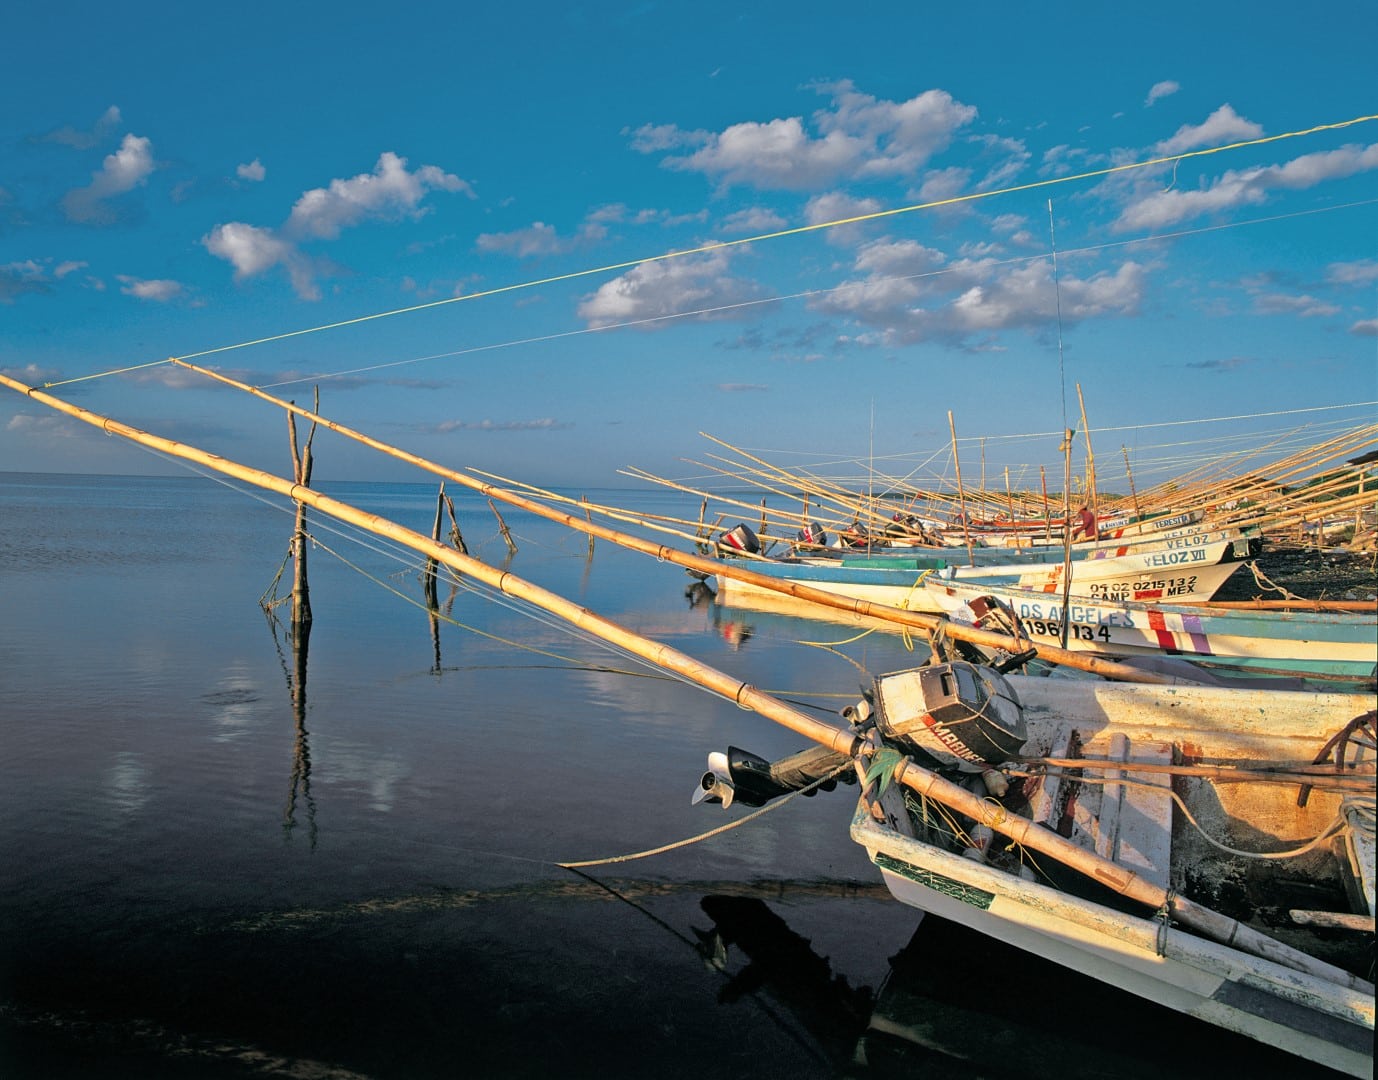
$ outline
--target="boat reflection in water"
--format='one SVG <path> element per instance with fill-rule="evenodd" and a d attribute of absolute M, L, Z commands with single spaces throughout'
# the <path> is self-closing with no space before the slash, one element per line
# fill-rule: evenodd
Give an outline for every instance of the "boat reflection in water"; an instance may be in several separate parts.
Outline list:
<path fill-rule="evenodd" d="M 729 1004 L 749 994 L 768 998 L 790 1013 L 831 1060 L 838 1076 L 855 1078 L 913 1076 L 969 1080 L 974 1077 L 1120 1078 L 1160 1080 L 1166 1071 L 1176 1077 L 1219 1076 L 1226 1070 L 1256 1070 L 1255 1074 L 1326 1078 L 1336 1074 L 1110 987 L 938 917 L 922 914 L 912 937 L 897 950 L 877 988 L 851 986 L 763 898 L 735 895 L 708 895 L 700 902 L 713 927 L 695 931 L 705 962 L 728 977 L 718 999 Z"/>

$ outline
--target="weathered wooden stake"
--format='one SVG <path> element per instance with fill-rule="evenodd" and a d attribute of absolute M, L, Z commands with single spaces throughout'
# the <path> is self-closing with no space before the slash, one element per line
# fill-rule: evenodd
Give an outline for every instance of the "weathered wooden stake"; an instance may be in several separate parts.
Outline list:
<path fill-rule="evenodd" d="M 462 554 L 468 555 L 468 551 L 459 526 L 453 502 L 448 495 L 444 495 L 444 500 L 451 524 L 450 535 L 449 537 L 453 546 Z"/>
<path fill-rule="evenodd" d="M 310 604 L 307 561 L 306 505 L 299 501 L 296 506 L 294 531 L 290 547 L 294 562 L 291 629 L 294 642 L 309 633 L 312 616 Z M 312 420 L 305 445 L 299 450 L 295 414 L 288 412 L 289 441 L 293 462 L 293 473 L 296 482 L 304 487 L 309 486 L 313 464 L 311 446 L 317 424 Z M 319 410 L 319 387 L 315 391 L 315 413 Z"/>
<path fill-rule="evenodd" d="M 509 554 L 515 554 L 518 549 L 502 516 L 491 497 L 488 502 L 495 515 L 499 526 L 500 532 L 504 539 L 508 548 Z"/>
<path fill-rule="evenodd" d="M 438 609 L 437 578 L 438 561 L 432 556 L 427 556 L 422 574 L 423 590 L 427 608 L 433 613 Z M 431 537 L 436 543 L 440 543 L 442 518 L 445 496 L 443 481 L 439 489 Z"/>

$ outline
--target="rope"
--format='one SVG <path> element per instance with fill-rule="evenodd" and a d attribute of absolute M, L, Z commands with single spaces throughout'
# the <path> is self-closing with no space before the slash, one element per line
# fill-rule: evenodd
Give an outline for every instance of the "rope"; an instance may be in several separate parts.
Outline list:
<path fill-rule="evenodd" d="M 1300 600 L 1304 599 L 1285 588 L 1271 581 L 1259 568 L 1256 561 L 1251 560 L 1245 563 L 1250 570 L 1258 586 L 1262 589 L 1275 591 L 1282 594 L 1283 599 L 1289 599 Z"/>
<path fill-rule="evenodd" d="M 1345 128 L 1378 119 L 1378 113 L 1269 136 L 1128 163 L 996 189 L 970 193 L 739 238 L 700 245 L 695 247 L 519 282 L 456 296 L 221 346 L 121 369 L 128 372 L 177 360 L 189 360 L 306 335 L 453 304 L 628 269 L 643 265 L 865 222 L 933 208 L 955 205 L 1171 163 L 1175 166 L 1186 160 Z M 107 371 L 65 380 L 43 383 L 44 389 L 118 373 Z"/>
<path fill-rule="evenodd" d="M 1264 860 L 1278 860 L 1294 858 L 1306 854 L 1345 830 L 1348 826 L 1343 817 L 1339 815 L 1316 836 L 1294 848 L 1276 852 L 1254 852 L 1233 848 L 1212 837 L 1196 819 L 1182 798 L 1176 791 L 1158 785 L 1125 778 L 1112 779 L 1103 777 L 1082 775 L 1076 778 L 1078 783 L 1107 785 L 1114 784 L 1145 789 L 1154 794 L 1169 796 L 1200 836 L 1212 846 L 1228 854 L 1244 858 Z M 1013 776 L 1034 777 L 1036 773 L 1016 770 L 1008 774 Z"/>
<path fill-rule="evenodd" d="M 554 864 L 563 868 L 572 869 L 605 865 L 631 861 L 689 846 L 739 827 L 781 807 L 797 796 L 806 795 L 851 767 L 854 763 L 849 759 L 828 773 L 805 786 L 759 809 L 743 818 L 690 838 L 644 851 L 600 859 L 575 862 L 565 862 Z"/>

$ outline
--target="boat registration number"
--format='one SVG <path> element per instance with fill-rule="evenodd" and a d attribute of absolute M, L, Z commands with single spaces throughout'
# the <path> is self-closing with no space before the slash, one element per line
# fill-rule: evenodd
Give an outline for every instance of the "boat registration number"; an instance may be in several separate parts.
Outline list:
<path fill-rule="evenodd" d="M 1197 576 L 1193 575 L 1188 577 L 1171 577 L 1115 582 L 1088 582 L 1088 595 L 1095 599 L 1108 600 L 1130 600 L 1163 599 L 1178 596 L 1186 596 L 1196 592 Z"/>

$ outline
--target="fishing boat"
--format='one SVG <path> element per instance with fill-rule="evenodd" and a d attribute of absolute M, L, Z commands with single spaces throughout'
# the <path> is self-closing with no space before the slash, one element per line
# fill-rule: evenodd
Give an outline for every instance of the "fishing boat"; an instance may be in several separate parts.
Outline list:
<path fill-rule="evenodd" d="M 1113 687 L 1097 682 L 1005 678 L 994 670 L 951 661 L 876 679 L 871 696 L 847 712 L 848 728 L 825 722 L 723 671 L 604 619 L 585 607 L 439 542 L 293 481 L 125 425 L 29 388 L 28 396 L 95 427 L 280 494 L 344 523 L 396 541 L 501 593 L 536 607 L 805 737 L 817 746 L 789 771 L 744 769 L 767 779 L 754 788 L 737 774 L 738 755 L 725 755 L 698 784 L 706 799 L 742 792 L 754 799 L 806 785 L 811 791 L 855 770 L 865 784 L 851 835 L 868 850 L 895 896 L 921 909 L 963 914 L 978 928 L 1210 1021 L 1360 1076 L 1372 1072 L 1373 985 L 1354 971 L 1371 972 L 1374 901 L 1373 713 L 1354 719 L 1354 695 L 1291 694 L 1192 698 L 1184 688 Z M 1257 884 L 1283 890 L 1292 881 L 1311 892 L 1305 906 L 1288 907 L 1287 943 L 1256 928 L 1270 909 L 1248 905 Z M 1278 857 L 1277 844 L 1299 848 L 1300 867 L 1287 878 L 1274 857 L 1243 874 L 1234 862 L 1257 850 Z M 1187 826 L 1219 829 L 1231 859 L 1215 864 Z M 1214 911 L 1204 899 L 1229 900 L 1242 919 Z M 1118 897 L 1159 916 L 1122 912 Z M 1063 880 L 1070 873 L 1085 875 L 1086 888 Z M 990 841 L 997 831 L 1014 841 L 1005 848 Z M 1366 935 L 1358 948 L 1347 947 L 1350 933 Z M 1145 787 L 1158 803 L 1140 803 Z"/>
<path fill-rule="evenodd" d="M 832 559 L 762 559 L 751 562 L 750 569 L 758 575 L 871 602 L 918 611 L 937 612 L 941 610 L 922 583 L 928 578 L 945 581 L 1009 584 L 1051 594 L 1064 592 L 1064 572 L 1070 573 L 1070 590 L 1074 595 L 1100 598 L 1171 599 L 1186 602 L 1209 601 L 1241 564 L 1249 549 L 1247 541 L 1221 540 L 1174 549 L 1155 548 L 1134 554 L 1114 555 L 1105 550 L 1089 552 L 1086 558 L 1061 562 L 1012 562 L 959 566 L 953 560 L 931 556 L 891 558 L 871 557 Z M 718 591 L 726 603 L 759 592 L 763 586 L 725 574 L 718 574 Z"/>
<path fill-rule="evenodd" d="M 1378 610 L 1293 610 L 1075 598 L 1063 605 L 1060 597 L 1010 584 L 972 583 L 928 579 L 924 586 L 939 608 L 953 618 L 973 626 L 1018 619 L 1017 632 L 1033 643 L 1061 643 L 1066 625 L 1066 649 L 1111 657 L 1181 657 L 1227 673 L 1350 681 L 1371 689 L 1378 674 Z"/>
<path fill-rule="evenodd" d="M 1374 695 L 1111 684 L 1099 681 L 1003 675 L 991 668 L 950 661 L 877 677 L 867 697 L 846 713 L 867 744 L 855 767 L 864 787 L 850 828 L 896 899 L 1160 1004 L 1353 1076 L 1372 1076 L 1374 1023 Z M 837 760 L 825 756 L 803 771 L 797 754 L 783 769 L 734 748 L 710 758 L 695 799 L 728 803 L 743 793 L 749 805 L 808 784 Z"/>
<path fill-rule="evenodd" d="M 1262 531 L 1255 527 L 1213 527 L 1190 525 L 1152 536 L 1137 536 L 1070 543 L 1038 543 L 1019 546 L 972 546 L 969 550 L 959 539 L 945 547 L 963 549 L 967 555 L 967 562 L 974 565 L 1022 564 L 1060 562 L 1069 557 L 1073 559 L 1100 559 L 1200 547 L 1219 542 L 1230 542 L 1232 556 L 1238 558 L 1252 557 L 1260 553 L 1263 545 Z M 912 547 L 892 542 L 872 547 L 834 547 L 821 551 L 802 543 L 794 544 L 793 551 L 799 557 L 894 558 L 936 556 L 958 560 L 962 557 L 955 551 L 939 551 L 929 547 Z"/>

